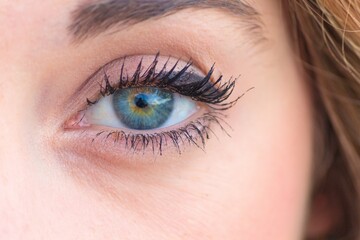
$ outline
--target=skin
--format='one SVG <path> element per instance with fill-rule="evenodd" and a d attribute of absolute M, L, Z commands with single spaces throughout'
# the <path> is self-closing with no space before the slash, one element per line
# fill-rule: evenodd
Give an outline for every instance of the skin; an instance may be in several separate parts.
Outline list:
<path fill-rule="evenodd" d="M 278 240 L 303 239 L 307 220 L 312 160 L 312 104 L 302 71 L 296 62 L 278 0 L 253 0 L 253 5 L 260 12 L 266 40 L 257 42 L 245 29 L 238 25 L 239 19 L 218 10 L 186 10 L 167 17 L 145 22 L 108 34 L 102 34 L 78 44 L 73 44 L 66 30 L 70 20 L 69 13 L 79 4 L 77 0 L 46 0 L 39 4 L 26 0 L 10 1 L 0 0 L 0 113 L 0 239 L 274 239 Z M 216 61 L 216 75 L 223 74 L 225 79 L 240 75 L 233 98 L 253 87 L 227 114 L 227 121 L 232 127 L 231 138 L 215 127 L 218 138 L 213 137 L 207 142 L 205 151 L 188 145 L 180 156 L 170 149 L 162 156 L 154 156 L 150 153 L 128 155 L 112 145 L 107 150 L 101 146 L 89 147 L 92 143 L 76 135 L 64 138 L 63 124 L 82 107 L 86 99 L 82 91 L 77 92 L 78 87 L 99 68 L 114 59 L 128 55 L 155 55 L 159 50 L 163 56 L 172 56 L 184 59 L 192 58 L 199 69 L 208 69 Z"/>

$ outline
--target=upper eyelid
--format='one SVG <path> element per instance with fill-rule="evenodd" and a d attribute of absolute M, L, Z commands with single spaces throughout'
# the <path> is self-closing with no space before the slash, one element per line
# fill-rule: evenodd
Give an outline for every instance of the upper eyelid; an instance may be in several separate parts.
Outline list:
<path fill-rule="evenodd" d="M 90 85 L 94 78 L 98 77 L 100 78 L 104 76 L 103 73 L 108 73 L 108 69 L 110 68 L 114 68 L 120 65 L 123 67 L 126 67 L 121 63 L 125 60 L 127 61 L 127 65 L 131 64 L 131 62 L 136 62 L 135 66 L 136 65 L 137 65 L 139 61 L 145 57 L 149 57 L 153 58 L 158 55 L 159 55 L 160 57 L 159 52 L 155 55 L 149 55 L 139 56 L 141 55 L 135 56 L 137 55 L 131 56 L 126 56 L 118 58 L 115 59 L 107 63 L 99 68 L 94 72 L 77 88 L 76 92 L 79 92 L 81 89 L 86 88 L 87 85 Z M 198 65 L 197 62 L 191 66 L 193 71 L 194 70 L 199 73 L 199 76 L 204 74 L 205 71 L 199 69 L 204 69 L 204 66 L 201 66 L 201 68 L 197 68 L 199 67 L 194 65 Z M 167 56 L 160 56 L 169 59 L 173 57 Z M 134 58 L 138 58 L 138 60 L 131 60 Z M 181 60 L 181 58 L 177 58 L 176 60 Z M 195 60 L 191 62 L 195 63 Z"/>
<path fill-rule="evenodd" d="M 109 68 L 116 69 L 116 67 L 121 66 L 122 61 L 126 58 L 127 64 L 127 69 L 131 65 L 137 65 L 141 59 L 151 58 L 151 62 L 156 54 L 152 55 L 146 54 L 144 55 L 134 55 L 119 57 L 112 60 L 104 64 L 96 69 L 77 87 L 75 89 L 73 93 L 69 98 L 65 104 L 65 110 L 67 114 L 71 114 L 71 111 L 79 111 L 83 110 L 86 106 L 86 99 L 95 99 L 99 97 L 99 87 L 102 82 L 104 74 L 104 68 L 109 75 Z M 193 64 L 192 69 L 193 71 L 199 73 L 199 75 L 203 75 L 203 71 L 199 69 L 205 69 L 200 62 L 194 60 L 196 67 Z M 167 56 L 160 56 L 163 58 L 172 59 L 172 63 L 181 58 L 174 58 Z M 114 75 L 109 77 L 113 84 L 116 77 L 117 79 L 118 74 L 112 74 Z"/>
<path fill-rule="evenodd" d="M 185 63 L 185 61 L 181 61 L 181 59 L 173 59 L 171 64 L 168 60 L 172 57 L 162 56 L 158 53 L 156 55 L 150 56 L 133 56 L 116 59 L 106 64 L 100 68 L 88 78 L 85 82 L 79 89 L 83 88 L 87 85 L 89 85 L 96 80 L 101 89 L 99 90 L 105 90 L 110 87 L 118 88 L 121 83 L 121 87 L 127 87 L 136 74 L 138 74 L 140 78 L 138 83 L 144 86 L 144 82 L 146 75 L 149 69 L 154 62 L 159 56 L 163 58 L 168 59 L 162 64 L 156 64 L 155 68 L 156 67 L 160 67 L 160 70 L 156 71 L 152 74 L 158 77 L 172 77 L 180 73 L 180 71 L 175 70 L 178 66 L 182 71 L 185 68 L 177 63 L 181 62 Z M 190 64 L 191 69 L 186 73 L 199 79 L 205 76 L 199 69 Z M 143 63 L 145 57 L 151 58 L 151 63 L 147 64 Z M 120 71 L 115 73 L 110 72 L 114 69 Z M 129 74 L 129 68 L 133 68 L 132 73 Z M 156 87 L 159 87 L 160 81 L 156 85 Z M 126 80 L 121 79 L 122 77 L 127 78 Z M 191 61 L 187 61 L 186 64 L 187 64 Z M 169 71 L 164 69 L 169 68 Z M 137 72 L 138 68 L 141 71 Z M 131 84 L 132 88 L 135 85 Z M 134 60 L 135 57 L 138 60 Z M 112 86 L 107 85 L 111 84 Z M 106 94 L 102 94 L 103 96 Z"/>

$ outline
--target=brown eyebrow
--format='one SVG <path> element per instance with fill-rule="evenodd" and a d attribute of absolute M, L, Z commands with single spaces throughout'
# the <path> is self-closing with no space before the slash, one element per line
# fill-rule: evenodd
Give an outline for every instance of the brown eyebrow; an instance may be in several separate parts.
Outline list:
<path fill-rule="evenodd" d="M 76 10 L 72 12 L 72 23 L 69 25 L 68 30 L 76 41 L 81 41 L 89 37 L 97 35 L 119 24 L 125 24 L 130 25 L 142 22 L 151 19 L 167 16 L 182 10 L 191 8 L 200 9 L 219 9 L 237 16 L 246 17 L 246 22 L 251 24 L 248 28 L 252 30 L 259 29 L 261 24 L 256 10 L 248 4 L 240 0 L 104 0 L 102 1 L 94 1 L 80 5 Z"/>

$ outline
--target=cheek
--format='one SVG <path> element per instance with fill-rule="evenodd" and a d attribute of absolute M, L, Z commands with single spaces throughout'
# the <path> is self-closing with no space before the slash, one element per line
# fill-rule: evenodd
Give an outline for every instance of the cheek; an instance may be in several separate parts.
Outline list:
<path fill-rule="evenodd" d="M 206 154 L 200 153 L 188 156 L 189 161 L 176 168 L 176 172 L 167 183 L 165 188 L 158 194 L 167 203 L 154 205 L 157 213 L 166 219 L 170 219 L 167 226 L 173 228 L 174 231 L 189 232 L 193 239 L 203 239 L 198 236 L 204 234 L 219 239 L 251 239 L 300 239 L 305 221 L 309 190 L 312 161 L 312 124 L 310 99 L 299 75 L 294 71 L 286 76 L 293 78 L 287 82 L 287 77 L 276 72 L 270 73 L 280 80 L 267 83 L 262 82 L 263 86 L 256 89 L 253 93 L 249 93 L 229 115 L 228 121 L 234 129 L 231 139 L 220 135 L 220 141 L 213 140 L 207 145 Z M 166 193 L 166 199 L 161 193 Z"/>
<path fill-rule="evenodd" d="M 91 176 L 87 180 L 92 188 L 98 189 L 102 196 L 112 195 L 112 202 L 109 206 L 99 207 L 99 203 L 91 197 L 83 202 L 80 208 L 84 213 L 78 216 L 88 216 L 86 208 L 91 209 L 96 216 L 89 221 L 88 225 L 95 225 L 95 219 L 106 222 L 106 232 L 133 233 L 155 236 L 159 239 L 181 239 L 181 235 L 191 239 L 239 239 L 239 235 L 243 239 L 297 239 L 301 236 L 305 219 L 308 198 L 310 173 L 312 157 L 312 125 L 310 96 L 294 65 L 286 66 L 287 72 L 277 69 L 266 69 L 266 74 L 259 76 L 255 72 L 264 72 L 265 69 L 253 69 L 243 74 L 253 77 L 251 83 L 243 82 L 241 92 L 255 85 L 255 90 L 247 94 L 229 113 L 228 123 L 234 128 L 229 139 L 216 128 L 216 132 L 219 136 L 219 142 L 215 137 L 207 143 L 206 153 L 199 150 L 185 152 L 180 159 L 178 155 L 168 159 L 159 158 L 154 165 L 129 170 L 123 166 L 103 172 L 95 173 L 94 166 L 81 166 L 74 169 L 92 169 L 83 176 Z M 69 202 L 79 197 L 68 196 Z"/>
<path fill-rule="evenodd" d="M 231 116 L 237 116 L 229 120 L 237 124 L 233 125 L 235 130 L 233 140 L 223 145 L 222 154 L 217 154 L 218 158 L 231 159 L 227 175 L 233 177 L 232 181 L 234 185 L 233 191 L 239 195 L 233 203 L 238 208 L 237 214 L 242 217 L 241 232 L 249 234 L 249 239 L 267 239 L 267 236 L 274 236 L 274 239 L 297 239 L 301 235 L 306 215 L 306 206 L 308 199 L 312 161 L 312 121 L 310 97 L 300 74 L 291 66 L 285 66 L 285 72 L 280 69 L 266 70 L 266 76 L 255 79 L 256 90 L 246 96 Z M 255 72 L 248 75 L 256 76 Z"/>
<path fill-rule="evenodd" d="M 138 192 L 135 185 L 131 194 L 147 196 L 145 205 L 137 205 L 134 209 L 148 212 L 152 217 L 145 224 L 158 233 L 162 231 L 155 226 L 165 224 L 168 232 L 189 236 L 193 239 L 203 239 L 207 237 L 215 239 L 252 239 L 301 239 L 306 216 L 312 161 L 312 121 L 310 97 L 301 76 L 293 66 L 288 66 L 289 73 L 280 70 L 268 70 L 266 76 L 276 80 L 272 81 L 259 77 L 249 84 L 257 86 L 255 90 L 244 97 L 235 108 L 230 111 L 228 121 L 233 128 L 229 139 L 218 131 L 220 140 L 212 139 L 206 147 L 206 153 L 194 151 L 189 154 L 184 154 L 181 161 L 168 162 L 164 168 L 157 165 L 156 172 L 149 173 L 149 179 L 142 181 L 155 186 L 156 191 L 147 187 Z"/>

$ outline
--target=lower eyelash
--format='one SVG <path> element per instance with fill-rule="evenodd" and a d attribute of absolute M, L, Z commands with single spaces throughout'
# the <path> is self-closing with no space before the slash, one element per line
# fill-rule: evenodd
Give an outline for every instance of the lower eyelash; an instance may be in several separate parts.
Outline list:
<path fill-rule="evenodd" d="M 93 139 L 101 137 L 106 141 L 112 140 L 115 144 L 122 144 L 131 152 L 136 153 L 141 152 L 145 153 L 146 150 L 150 148 L 154 154 L 162 155 L 164 147 L 172 144 L 180 155 L 182 152 L 182 148 L 185 144 L 194 145 L 204 151 L 205 149 L 206 140 L 209 139 L 211 134 L 217 137 L 212 128 L 215 124 L 230 137 L 226 127 L 231 129 L 224 119 L 227 116 L 217 111 L 211 111 L 213 112 L 206 113 L 201 117 L 196 120 L 192 121 L 185 126 L 174 130 L 157 133 L 152 133 L 148 134 L 144 133 L 128 133 L 122 130 L 112 131 L 99 131 Z"/>

